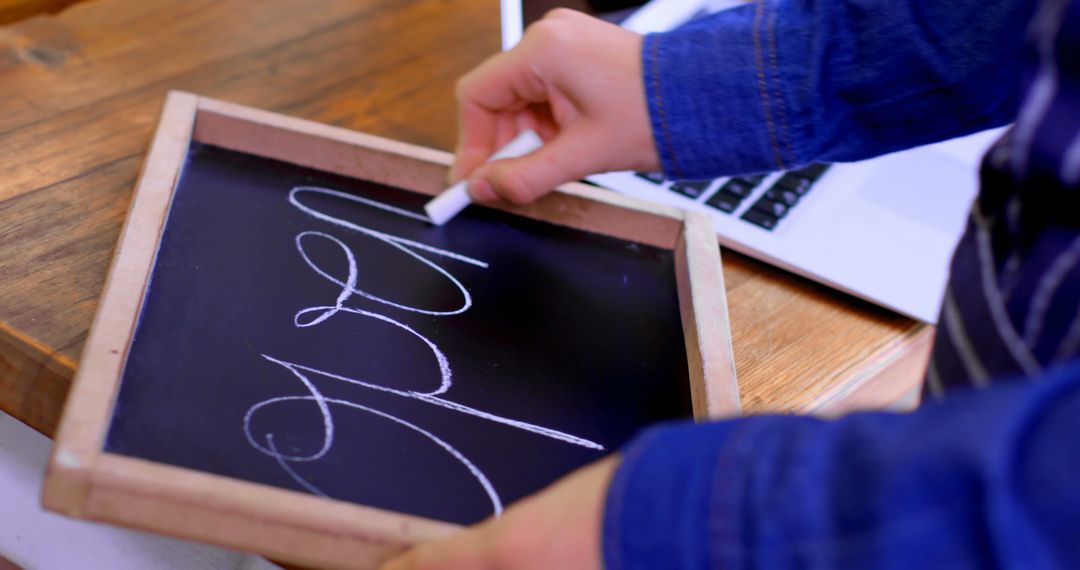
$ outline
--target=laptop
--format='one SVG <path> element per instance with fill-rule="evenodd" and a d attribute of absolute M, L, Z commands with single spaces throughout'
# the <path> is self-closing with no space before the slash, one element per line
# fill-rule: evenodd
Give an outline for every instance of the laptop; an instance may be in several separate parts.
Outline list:
<path fill-rule="evenodd" d="M 594 175 L 588 181 L 614 191 L 706 214 L 711 218 L 723 246 L 932 325 L 937 319 L 948 275 L 952 253 L 959 240 L 978 185 L 978 165 L 982 155 L 1004 129 L 992 130 L 855 163 L 817 164 L 795 171 L 709 180 L 669 180 L 656 173 L 617 172 Z M 702 16 L 743 4 L 732 0 L 655 0 L 644 4 L 630 0 L 501 0 L 503 45 L 507 50 L 520 40 L 523 28 L 556 5 L 579 9 L 641 33 L 665 31 Z"/>

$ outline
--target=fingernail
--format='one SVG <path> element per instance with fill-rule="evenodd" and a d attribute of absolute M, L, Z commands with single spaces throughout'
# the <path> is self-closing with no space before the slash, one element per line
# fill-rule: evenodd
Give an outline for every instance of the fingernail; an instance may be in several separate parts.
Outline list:
<path fill-rule="evenodd" d="M 493 188 L 487 180 L 481 178 L 473 179 L 468 182 L 468 188 L 469 192 L 475 201 L 482 202 L 494 202 L 497 198 Z"/>

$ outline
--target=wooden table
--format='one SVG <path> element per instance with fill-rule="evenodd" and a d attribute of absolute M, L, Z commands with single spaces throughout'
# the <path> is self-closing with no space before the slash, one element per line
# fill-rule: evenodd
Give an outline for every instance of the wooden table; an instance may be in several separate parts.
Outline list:
<path fill-rule="evenodd" d="M 80 0 L 0 0 L 0 24 L 6 24 L 24 19 L 40 13 L 53 12 L 57 12 L 74 3 Z"/>
<path fill-rule="evenodd" d="M 167 89 L 176 88 L 427 146 L 450 150 L 455 137 L 453 81 L 499 48 L 497 0 L 229 0 L 89 0 L 54 15 L 39 16 L 0 28 L 0 227 L 0 408 L 48 435 L 53 432 L 91 321 L 139 168 Z M 724 257 L 737 368 L 745 411 L 825 412 L 888 404 L 911 392 L 922 373 L 933 329 L 729 252 Z"/>

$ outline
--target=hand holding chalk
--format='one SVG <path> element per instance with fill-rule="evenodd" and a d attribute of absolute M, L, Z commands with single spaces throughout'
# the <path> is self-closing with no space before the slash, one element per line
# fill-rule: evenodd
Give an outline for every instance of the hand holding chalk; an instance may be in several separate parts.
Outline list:
<path fill-rule="evenodd" d="M 467 186 L 467 180 L 462 180 L 452 186 L 427 203 L 424 208 L 428 216 L 435 225 L 443 225 L 472 202 Z M 533 130 L 524 130 L 516 137 L 492 155 L 488 160 L 489 162 L 502 159 L 520 156 L 533 152 L 543 146 L 543 142 Z"/>

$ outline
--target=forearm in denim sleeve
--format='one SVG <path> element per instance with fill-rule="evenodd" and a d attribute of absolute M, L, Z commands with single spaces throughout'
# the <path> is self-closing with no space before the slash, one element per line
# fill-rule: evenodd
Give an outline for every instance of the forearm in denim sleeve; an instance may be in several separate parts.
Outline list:
<path fill-rule="evenodd" d="M 790 416 L 763 416 L 702 425 L 678 424 L 651 430 L 629 446 L 609 489 L 604 520 L 603 547 L 606 569 L 761 568 L 827 567 L 857 569 L 863 568 L 1018 567 L 1080 567 L 1080 544 L 1074 536 L 1080 522 L 1080 497 L 1075 493 L 1074 474 L 1080 472 L 1080 450 L 1074 440 L 1080 429 L 1080 367 L 1032 383 L 1013 383 L 927 405 L 911 414 L 863 413 L 832 421 Z"/>
<path fill-rule="evenodd" d="M 1021 86 L 1019 74 L 1023 32 L 1033 4 L 1022 0 L 948 2 L 873 0 L 766 0 L 725 11 L 670 32 L 647 35 L 643 47 L 643 74 L 654 138 L 665 172 L 676 178 L 706 178 L 718 175 L 788 169 L 816 161 L 854 161 L 1007 123 L 1016 112 Z"/>

